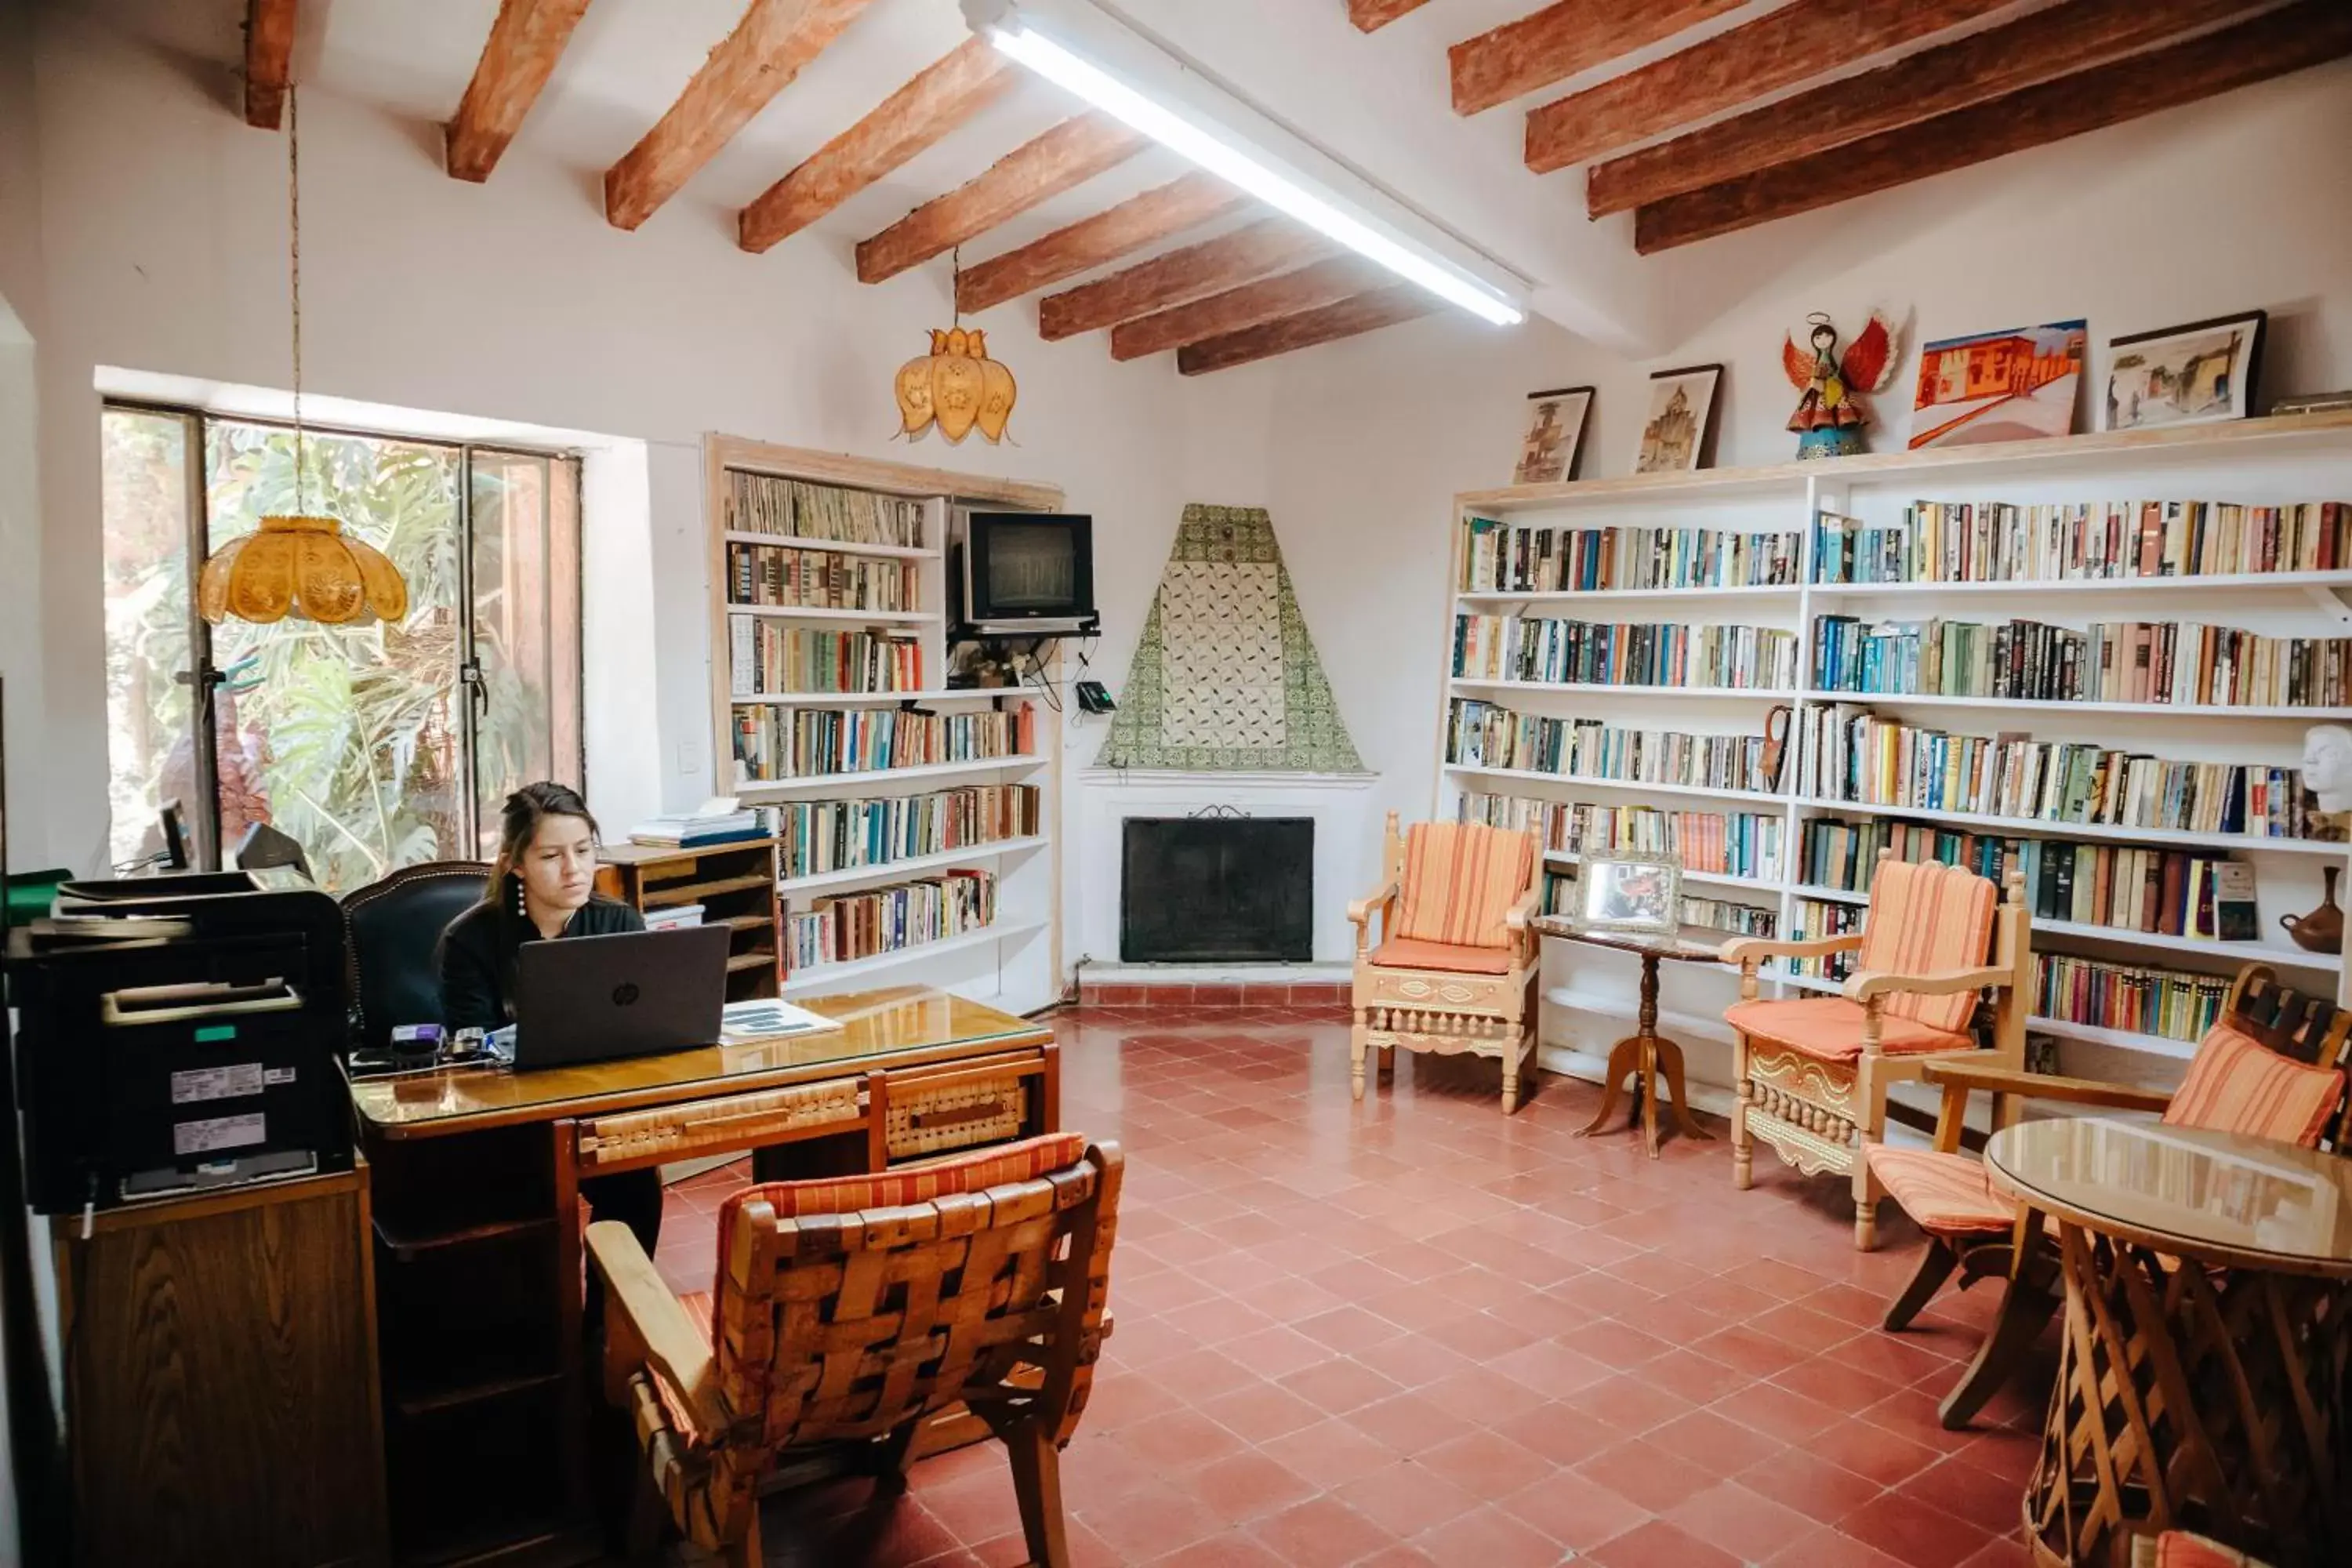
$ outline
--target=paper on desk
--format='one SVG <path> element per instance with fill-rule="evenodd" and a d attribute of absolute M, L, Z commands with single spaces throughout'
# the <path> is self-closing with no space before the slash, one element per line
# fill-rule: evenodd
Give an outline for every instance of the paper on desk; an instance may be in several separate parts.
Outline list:
<path fill-rule="evenodd" d="M 840 1029 L 840 1023 L 780 999 L 751 999 L 726 1004 L 722 1013 L 721 1044 L 740 1045 Z"/>

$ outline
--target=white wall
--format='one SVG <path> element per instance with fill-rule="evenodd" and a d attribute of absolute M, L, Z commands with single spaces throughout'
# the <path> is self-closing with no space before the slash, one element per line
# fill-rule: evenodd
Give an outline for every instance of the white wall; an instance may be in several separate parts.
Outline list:
<path fill-rule="evenodd" d="M 889 375 L 950 313 L 944 262 L 869 289 L 855 284 L 844 241 L 813 233 L 756 258 L 732 244 L 731 215 L 683 195 L 633 235 L 605 224 L 592 176 L 510 153 L 488 186 L 454 182 L 441 171 L 438 132 L 315 90 L 303 98 L 305 378 L 309 390 L 372 402 L 605 433 L 648 442 L 651 575 L 635 614 L 653 618 L 659 653 L 651 675 L 653 733 L 614 738 L 641 785 L 650 757 L 664 805 L 692 803 L 710 789 L 699 438 L 707 430 L 1057 483 L 1099 522 L 1108 595 L 1129 601 L 1120 565 L 1139 557 L 1155 571 L 1179 511 L 1179 387 L 1165 369 L 1114 365 L 1098 339 L 1042 345 L 1023 323 L 992 323 L 992 348 L 1022 379 L 1012 446 L 895 445 Z M 93 864 L 105 833 L 97 366 L 109 365 L 271 387 L 287 384 L 283 139 L 243 125 L 228 72 L 163 56 L 56 6 L 38 14 L 31 54 L 38 161 L 38 261 L 28 281 L 47 296 L 27 321 L 40 347 L 43 522 L 39 567 L 0 584 L 0 625 L 47 606 L 42 657 L 8 652 L 43 687 L 49 710 L 42 776 L 20 781 L 22 859 Z M 22 230 L 0 237 L 4 263 Z M 678 771 L 682 742 L 696 771 Z"/>

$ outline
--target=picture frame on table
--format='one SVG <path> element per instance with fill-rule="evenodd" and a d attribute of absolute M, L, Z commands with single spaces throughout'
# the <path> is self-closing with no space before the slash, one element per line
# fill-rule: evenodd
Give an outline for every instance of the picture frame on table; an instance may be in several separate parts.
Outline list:
<path fill-rule="evenodd" d="M 2110 339 L 2106 346 L 2105 374 L 2100 384 L 2103 429 L 2113 431 L 2242 419 L 2253 413 L 2267 313 L 2256 310 Z"/>
<path fill-rule="evenodd" d="M 1594 390 L 1590 385 L 1541 391 L 1528 395 L 1523 444 L 1512 483 L 1519 485 L 1559 483 L 1575 479 L 1582 437 Z"/>
<path fill-rule="evenodd" d="M 1706 465 L 1710 453 L 1715 405 L 1724 366 L 1718 363 L 1684 367 L 1654 373 L 1650 379 L 1650 396 L 1633 471 L 1638 473 L 1694 471 Z"/>
<path fill-rule="evenodd" d="M 1680 861 L 1670 857 L 1585 853 L 1578 869 L 1575 926 L 1583 931 L 1674 936 L 1680 931 L 1679 902 Z"/>

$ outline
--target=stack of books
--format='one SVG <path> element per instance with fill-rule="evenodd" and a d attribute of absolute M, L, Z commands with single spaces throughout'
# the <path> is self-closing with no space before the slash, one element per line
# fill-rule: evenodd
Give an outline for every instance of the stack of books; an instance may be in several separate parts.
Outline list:
<path fill-rule="evenodd" d="M 1607 781 L 1675 784 L 1711 789 L 1763 790 L 1769 787 L 1763 770 L 1764 736 L 1708 735 L 1609 727 L 1591 720 L 1570 720 L 1526 713 L 1475 700 L 1456 699 L 1450 706 L 1445 761 L 1458 765 L 1520 770 Z"/>
<path fill-rule="evenodd" d="M 2100 623 L 2080 629 L 2021 619 L 1997 625 L 1933 619 L 1917 623 L 1867 623 L 1852 616 L 1828 616 L 1816 619 L 1813 657 L 1816 687 L 1826 691 L 1988 697 L 2017 700 L 2225 706 L 2339 706 L 2352 697 L 2352 638 L 2273 637 L 2238 628 L 2189 623 Z"/>
<path fill-rule="evenodd" d="M 1950 503 L 1920 500 L 1906 508 L 1901 526 L 1877 527 L 1825 510 L 1816 520 L 1816 581 L 1832 584 L 2103 580 L 2337 570 L 2352 561 L 2352 504 L 2325 501 L 2273 506 L 2188 500 L 2021 506 L 2005 502 Z"/>
<path fill-rule="evenodd" d="M 1794 632 L 1753 626 L 1592 623 L 1559 617 L 1462 615 L 1456 620 L 1453 673 L 1458 678 L 1549 683 L 1787 689 L 1796 682 L 1798 641 Z"/>
<path fill-rule="evenodd" d="M 1709 528 L 1571 528 L 1515 526 L 1486 519 L 1469 519 L 1461 588 L 1469 593 L 1589 591 L 1706 586 L 1786 585 L 1797 583 L 1802 535 L 1788 531 L 1739 532 Z"/>
<path fill-rule="evenodd" d="M 649 931 L 673 930 L 698 927 L 703 923 L 705 907 L 698 902 L 644 910 L 645 928 Z"/>
<path fill-rule="evenodd" d="M 698 812 L 658 816 L 635 826 L 628 835 L 632 843 L 653 847 L 694 848 L 772 837 L 772 830 L 756 809 L 722 807 L 709 804 Z"/>
<path fill-rule="evenodd" d="M 2220 1018 L 2231 982 L 2228 977 L 2123 964 L 2064 954 L 2037 953 L 2034 1014 L 2043 1018 L 2151 1035 L 2185 1042 L 2195 1042 Z"/>

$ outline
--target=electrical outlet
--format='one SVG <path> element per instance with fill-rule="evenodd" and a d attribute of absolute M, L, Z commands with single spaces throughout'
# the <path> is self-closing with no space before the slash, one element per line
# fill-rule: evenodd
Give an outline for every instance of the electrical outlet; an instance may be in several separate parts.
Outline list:
<path fill-rule="evenodd" d="M 698 771 L 697 749 L 691 740 L 679 740 L 677 743 L 677 767 L 680 775 L 692 775 Z"/>

